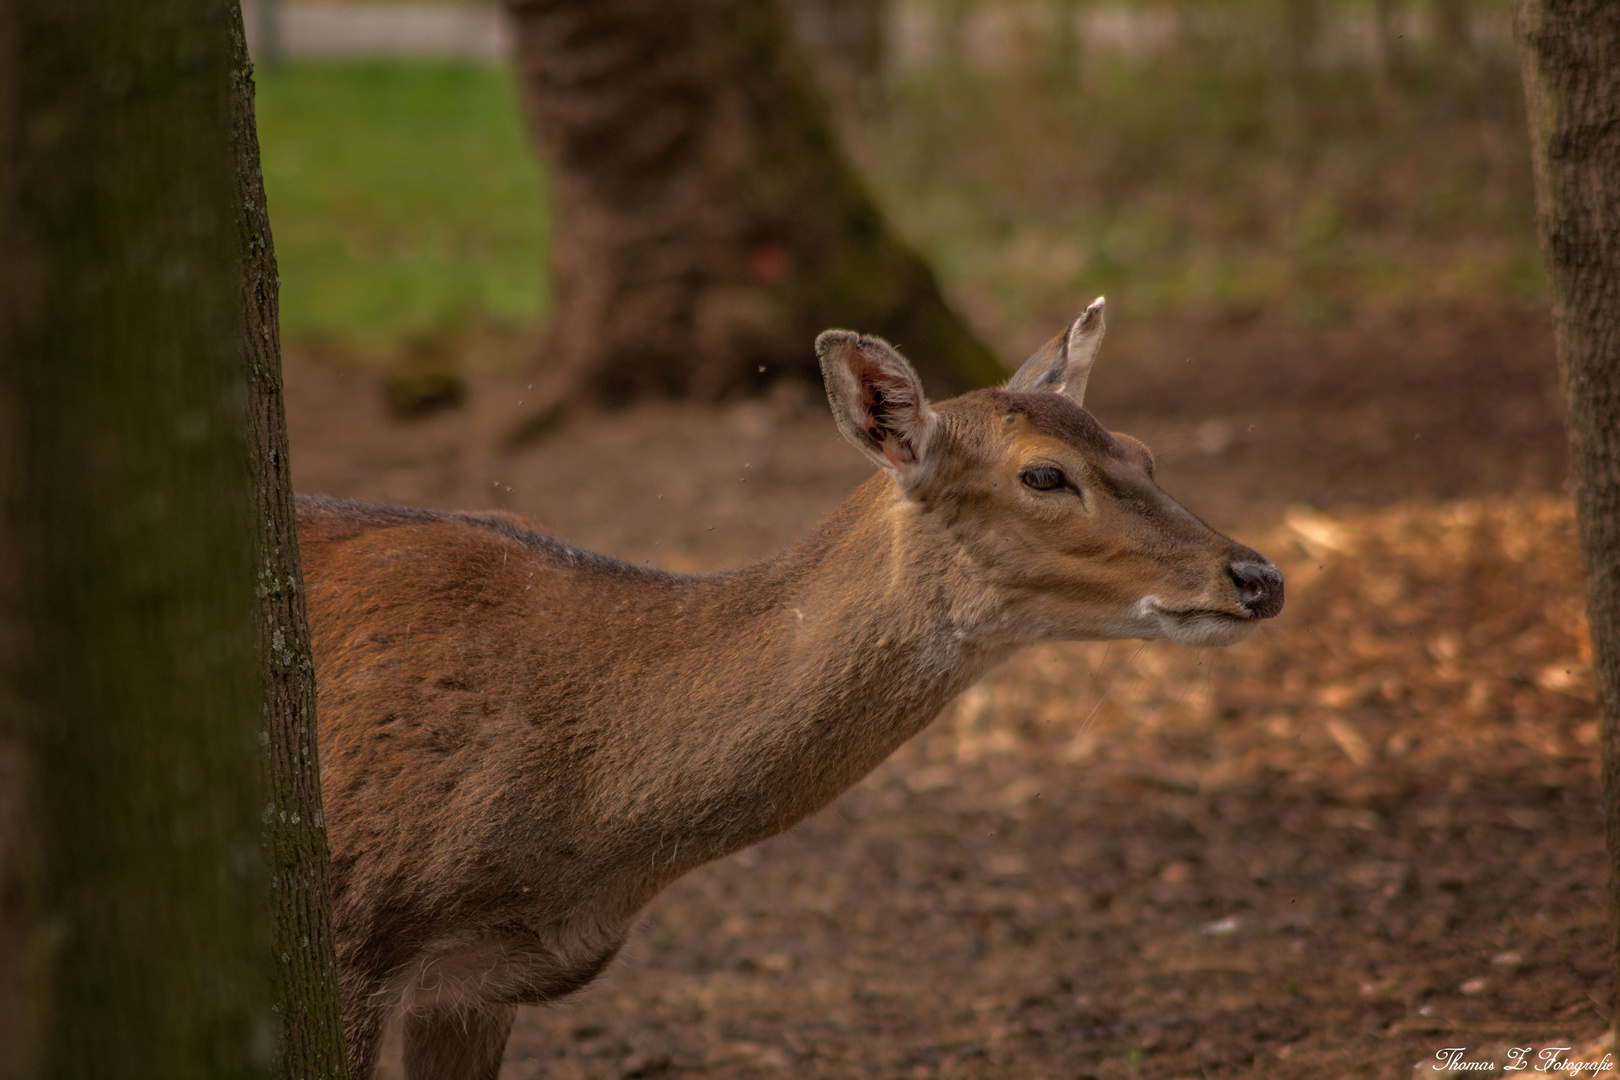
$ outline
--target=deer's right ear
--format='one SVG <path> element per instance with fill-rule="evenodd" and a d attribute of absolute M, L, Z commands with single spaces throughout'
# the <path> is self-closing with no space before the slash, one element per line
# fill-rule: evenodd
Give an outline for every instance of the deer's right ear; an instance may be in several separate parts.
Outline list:
<path fill-rule="evenodd" d="M 1086 384 L 1104 334 L 1104 297 L 1098 297 L 1090 306 L 1077 316 L 1068 328 L 1060 333 L 1031 355 L 1006 384 L 1007 389 L 1018 391 L 1044 391 L 1066 393 L 1078 403 L 1083 403 Z"/>
<path fill-rule="evenodd" d="M 911 365 L 884 340 L 841 330 L 827 330 L 817 338 L 816 349 L 833 415 L 843 436 L 876 463 L 889 470 L 904 487 L 919 477 L 925 467 L 928 444 L 937 421 L 923 394 L 921 382 Z"/>

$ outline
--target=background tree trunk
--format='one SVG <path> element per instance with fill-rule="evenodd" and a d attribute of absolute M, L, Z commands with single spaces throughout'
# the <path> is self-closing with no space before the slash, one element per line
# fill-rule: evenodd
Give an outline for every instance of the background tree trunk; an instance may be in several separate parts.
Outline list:
<path fill-rule="evenodd" d="M 275 1008 L 281 1024 L 277 1075 L 283 1080 L 348 1077 L 338 990 L 328 877 L 329 853 L 321 805 L 314 671 L 305 608 L 288 453 L 279 346 L 278 279 L 256 134 L 252 69 L 239 7 L 233 7 L 231 70 L 232 139 L 238 185 L 236 208 L 242 288 L 242 369 L 246 378 L 253 522 L 257 523 L 253 556 L 257 572 L 257 639 L 265 722 L 259 738 L 266 796 L 263 841 L 270 888 L 271 954 L 276 974 Z"/>
<path fill-rule="evenodd" d="M 233 6 L 226 0 L 152 0 L 139 4 L 59 0 L 0 0 L 0 536 L 5 593 L 0 599 L 0 755 L 7 777 L 0 969 L 11 973 L 1 1070 L 20 1077 L 224 1078 L 268 1075 L 274 1036 L 260 843 L 260 683 L 253 628 L 252 518 L 249 493 L 228 69 Z"/>
<path fill-rule="evenodd" d="M 1620 1018 L 1620 7 L 1609 0 L 1519 0 L 1515 19 L 1528 109 L 1537 200 L 1538 229 L 1551 287 L 1558 354 L 1565 391 L 1571 470 L 1586 587 L 1600 718 L 1615 971 L 1610 1022 Z"/>
<path fill-rule="evenodd" d="M 1379 62 L 1384 78 L 1391 87 L 1403 87 L 1408 84 L 1410 75 L 1407 49 L 1402 29 L 1401 6 L 1400 0 L 1374 0 L 1374 25 L 1379 47 Z"/>
<path fill-rule="evenodd" d="M 1454 69 L 1464 61 L 1472 50 L 1472 22 L 1469 0 L 1431 0 L 1432 22 L 1436 50 L 1443 66 Z"/>
<path fill-rule="evenodd" d="M 890 0 L 780 0 L 788 9 L 797 40 L 803 45 L 813 64 L 821 90 L 838 112 L 845 114 L 871 114 L 879 110 L 883 96 Z"/>
<path fill-rule="evenodd" d="M 776 0 L 506 0 L 516 26 L 522 95 L 549 169 L 554 217 L 552 248 L 555 307 L 544 360 L 580 377 L 599 400 L 618 401 L 646 393 L 714 399 L 791 373 L 820 383 L 811 343 L 820 330 L 835 325 L 883 334 L 907 350 L 935 395 L 995 382 L 1005 374 L 993 356 L 946 305 L 926 264 L 894 234 L 838 146 L 826 109 Z"/>

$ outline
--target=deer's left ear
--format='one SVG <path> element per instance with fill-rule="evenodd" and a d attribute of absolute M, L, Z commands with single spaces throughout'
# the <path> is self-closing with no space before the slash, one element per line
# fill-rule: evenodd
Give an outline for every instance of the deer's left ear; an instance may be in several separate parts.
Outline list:
<path fill-rule="evenodd" d="M 1006 389 L 1018 391 L 1045 391 L 1066 393 L 1078 403 L 1082 403 L 1087 382 L 1104 334 L 1104 297 L 1098 297 L 1071 325 L 1040 348 L 1024 363 L 1006 384 Z"/>
<path fill-rule="evenodd" d="M 903 487 L 908 487 L 926 472 L 928 448 L 937 420 L 922 391 L 921 382 L 911 365 L 884 340 L 841 330 L 828 330 L 817 337 L 816 348 L 833 415 L 843 436 L 877 464 L 888 470 Z"/>

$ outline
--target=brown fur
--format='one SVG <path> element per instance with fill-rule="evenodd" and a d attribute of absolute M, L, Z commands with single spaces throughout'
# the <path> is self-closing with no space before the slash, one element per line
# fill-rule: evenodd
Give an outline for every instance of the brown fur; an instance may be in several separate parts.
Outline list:
<path fill-rule="evenodd" d="M 515 1004 L 554 1001 L 587 984 L 612 960 L 642 907 L 682 873 L 790 827 L 857 782 L 989 667 L 1022 645 L 1049 639 L 1164 635 L 1207 644 L 1234 640 L 1271 612 L 1237 598 L 1231 566 L 1269 563 L 1212 531 L 1156 488 L 1141 444 L 1109 435 L 1074 400 L 1051 392 L 980 391 L 930 408 L 917 388 L 914 412 L 868 434 L 870 415 L 848 416 L 875 453 L 895 431 L 914 432 L 920 458 L 876 475 L 785 553 L 720 575 L 688 576 L 628 565 L 572 547 L 511 514 L 456 514 L 301 498 L 298 518 L 320 690 L 320 743 L 343 998 L 354 1080 L 369 1080 L 385 1021 L 403 1010 L 410 1078 L 494 1077 Z M 1031 461 L 1057 463 L 1074 481 L 1074 493 L 1033 491 L 1019 477 Z M 880 342 L 848 336 L 861 368 Z M 834 410 L 861 408 L 861 378 Z"/>

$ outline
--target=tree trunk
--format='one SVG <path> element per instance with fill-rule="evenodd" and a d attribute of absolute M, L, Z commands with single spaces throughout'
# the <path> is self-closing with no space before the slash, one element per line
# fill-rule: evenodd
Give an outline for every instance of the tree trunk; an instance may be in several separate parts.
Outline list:
<path fill-rule="evenodd" d="M 1447 68 L 1454 68 L 1462 62 L 1472 50 L 1471 15 L 1468 0 L 1432 0 L 1433 31 L 1436 49 L 1442 65 Z"/>
<path fill-rule="evenodd" d="M 1374 0 L 1374 24 L 1379 46 L 1379 61 L 1381 73 L 1387 84 L 1394 87 L 1408 86 L 1410 73 L 1406 46 L 1402 30 L 1401 7 L 1399 0 Z"/>
<path fill-rule="evenodd" d="M 233 19 L 229 0 L 0 0 L 0 548 L 0 767 L 5 771 L 0 843 L 1 1072 L 13 1077 L 223 1078 L 267 1076 L 274 1038 L 260 843 L 260 680 L 254 645 L 253 538 L 246 442 L 228 54 Z"/>
<path fill-rule="evenodd" d="M 328 877 L 329 854 L 321 804 L 314 672 L 304 600 L 288 454 L 279 350 L 278 278 L 261 171 L 254 110 L 254 87 L 240 9 L 236 8 L 231 43 L 232 140 L 238 186 L 235 210 L 241 272 L 243 372 L 246 378 L 258 614 L 256 622 L 265 723 L 259 737 L 266 797 L 263 841 L 270 888 L 271 952 L 275 970 L 275 1007 L 280 1023 L 278 1078 L 347 1078 L 348 1072 L 339 1001 Z"/>
<path fill-rule="evenodd" d="M 1005 374 L 996 360 L 943 301 L 930 269 L 890 228 L 836 142 L 825 107 L 775 0 L 507 0 L 516 28 L 523 98 L 549 168 L 555 222 L 552 243 L 555 308 L 544 359 L 579 378 L 597 398 L 613 402 L 648 393 L 714 399 L 793 374 L 819 384 L 812 340 L 822 328 L 841 326 L 886 335 L 915 357 L 932 393 L 943 395 L 996 381 Z"/>
<path fill-rule="evenodd" d="M 1082 42 L 1077 24 L 1082 12 L 1080 0 L 1050 0 L 1052 23 L 1050 35 L 1048 68 L 1056 91 L 1071 93 L 1076 91 L 1081 65 Z"/>
<path fill-rule="evenodd" d="M 795 35 L 814 64 L 821 90 L 837 111 L 849 116 L 876 113 L 882 101 L 890 0 L 780 0 L 789 11 Z"/>
<path fill-rule="evenodd" d="M 1601 724 L 1614 976 L 1610 1020 L 1620 1019 L 1620 6 L 1609 0 L 1519 0 L 1515 21 L 1529 116 L 1540 240 L 1551 288 L 1558 355 L 1565 391 L 1571 469 L 1585 581 Z"/>

